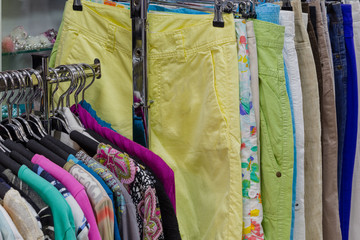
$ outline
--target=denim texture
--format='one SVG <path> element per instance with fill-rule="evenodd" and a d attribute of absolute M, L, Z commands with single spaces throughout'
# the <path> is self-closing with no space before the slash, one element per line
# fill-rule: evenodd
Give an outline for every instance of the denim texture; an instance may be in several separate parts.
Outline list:
<path fill-rule="evenodd" d="M 341 191 L 341 183 L 342 167 L 344 147 L 345 133 L 346 120 L 347 108 L 347 64 L 345 43 L 342 12 L 341 8 L 341 4 L 333 4 L 328 7 L 329 31 L 333 58 L 335 82 L 335 91 L 336 107 L 337 117 L 338 139 L 338 188 L 339 194 Z"/>

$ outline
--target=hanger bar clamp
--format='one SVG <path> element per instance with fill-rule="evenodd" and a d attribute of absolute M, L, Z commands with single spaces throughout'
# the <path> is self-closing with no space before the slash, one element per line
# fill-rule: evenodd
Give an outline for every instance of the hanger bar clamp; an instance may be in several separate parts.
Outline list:
<path fill-rule="evenodd" d="M 145 131 L 145 140 L 148 147 L 149 139 L 148 107 L 146 107 L 148 104 L 148 95 L 147 88 L 148 90 L 147 67 L 147 22 L 148 0 L 130 0 L 130 11 L 132 22 L 132 60 L 133 70 L 132 75 L 133 81 L 133 127 L 136 120 L 135 119 L 140 117 L 142 118 Z M 133 135 L 135 135 L 134 130 L 134 126 L 133 129 Z"/>

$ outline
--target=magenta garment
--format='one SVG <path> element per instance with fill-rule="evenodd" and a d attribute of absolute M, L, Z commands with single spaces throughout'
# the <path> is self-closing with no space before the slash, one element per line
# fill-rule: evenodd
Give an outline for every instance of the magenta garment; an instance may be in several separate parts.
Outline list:
<path fill-rule="evenodd" d="M 175 183 L 175 179 L 173 170 L 157 155 L 151 151 L 139 144 L 138 144 L 115 132 L 110 129 L 101 126 L 82 106 L 78 104 L 77 109 L 74 104 L 71 108 L 71 112 L 78 114 L 79 118 L 86 128 L 88 128 L 96 132 L 117 146 L 128 154 L 136 157 L 143 161 L 144 164 L 148 166 L 151 170 L 158 178 L 162 183 L 176 213 Z"/>
<path fill-rule="evenodd" d="M 90 202 L 85 190 L 84 186 L 79 183 L 71 174 L 51 161 L 45 157 L 41 155 L 35 154 L 31 161 L 32 163 L 40 165 L 41 167 L 64 185 L 69 191 L 73 196 L 80 206 L 86 218 L 90 225 L 89 236 L 88 234 L 90 240 L 101 240 L 101 238 L 97 225 L 94 213 L 91 206 Z"/>

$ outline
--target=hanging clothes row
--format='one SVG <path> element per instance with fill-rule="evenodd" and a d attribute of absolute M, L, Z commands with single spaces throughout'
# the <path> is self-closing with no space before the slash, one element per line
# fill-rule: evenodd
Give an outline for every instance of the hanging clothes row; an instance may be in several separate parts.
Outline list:
<path fill-rule="evenodd" d="M 19 127 L 22 138 L 12 138 L 12 135 L 5 136 L 1 143 L 5 150 L 1 151 L 0 171 L 0 181 L 1 217 L 5 220 L 0 223 L 0 235 L 5 239 L 180 239 L 175 209 L 174 182 L 173 171 L 157 156 L 145 148 L 120 138 L 124 143 L 121 148 L 94 132 L 87 132 L 74 112 L 90 114 L 82 106 L 92 107 L 84 101 L 85 90 L 93 84 L 96 72 L 87 64 L 60 65 L 60 70 L 50 68 L 56 79 L 53 83 L 56 87 L 52 90 L 51 97 L 52 101 L 60 83 L 67 77 L 72 81 L 64 95 L 60 96 L 57 107 L 52 103 L 50 120 L 52 132 L 58 139 L 46 134 L 39 133 L 41 137 L 36 137 Z M 63 103 L 65 98 L 69 102 L 71 92 L 75 92 L 75 104 L 71 109 Z M 24 84 L 15 99 L 21 100 L 28 85 Z M 83 67 L 91 68 L 94 75 L 88 75 Z M 86 85 L 86 78 L 93 76 L 90 84 Z M 79 105 L 77 98 L 82 93 L 83 99 Z M 5 84 L 12 75 L 4 75 Z M 8 100 L 14 95 L 13 87 Z M 9 119 L 10 124 L 16 119 Z M 25 73 L 20 78 L 26 77 Z"/>
<path fill-rule="evenodd" d="M 335 239 L 356 239 L 359 231 L 356 227 L 360 214 L 356 202 L 360 191 L 357 183 L 359 162 L 358 149 L 358 75 L 360 71 L 359 25 L 360 9 L 358 0 L 347 4 L 317 0 L 307 2 L 293 1 L 257 4 L 255 8 L 257 19 L 245 18 L 236 14 L 223 14 L 224 28 L 213 27 L 213 14 L 184 8 L 170 8 L 151 4 L 148 16 L 148 40 L 149 118 L 150 150 L 130 140 L 144 143 L 144 124 L 132 124 L 133 111 L 131 25 L 129 7 L 126 3 L 106 1 L 82 1 L 82 11 L 73 11 L 72 1 L 66 3 L 62 24 L 50 60 L 52 66 L 87 61 L 96 56 L 102 58 L 103 81 L 96 82 L 88 91 L 86 100 L 62 110 L 70 116 L 72 111 L 82 123 L 75 121 L 53 132 L 53 136 L 78 152 L 70 152 L 88 167 L 95 163 L 98 174 L 106 166 L 124 186 L 134 206 L 140 238 L 165 239 L 187 239 L 253 239 Z M 124 170 L 120 170 L 120 162 L 124 162 L 137 174 L 143 176 L 142 187 L 129 183 Z M 57 100 L 69 88 L 66 84 L 62 84 L 54 95 Z M 122 219 L 128 228 L 135 225 L 129 220 Z M 77 140 L 75 130 L 86 136 Z M 151 229 L 146 219 L 152 219 Z M 143 200 L 150 205 L 144 209 Z M 143 196 L 150 196 L 148 203 Z"/>

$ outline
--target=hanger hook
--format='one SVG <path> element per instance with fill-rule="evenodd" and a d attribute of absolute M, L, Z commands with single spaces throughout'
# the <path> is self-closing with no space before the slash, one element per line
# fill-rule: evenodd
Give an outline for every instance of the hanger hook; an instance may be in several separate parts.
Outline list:
<path fill-rule="evenodd" d="M 5 91 L 3 95 L 0 99 L 0 104 L 2 104 L 2 103 L 6 97 L 8 93 L 8 85 L 7 81 L 3 75 L 4 74 L 0 73 L 0 77 L 3 81 L 5 86 Z"/>
<path fill-rule="evenodd" d="M 50 68 L 49 67 L 49 72 L 53 72 L 53 73 L 55 77 L 55 81 L 56 83 L 55 88 L 56 89 L 52 90 L 50 102 L 51 102 L 51 111 L 53 115 L 55 115 L 54 104 L 54 100 L 55 94 L 59 88 L 59 76 L 56 69 Z"/>
<path fill-rule="evenodd" d="M 80 70 L 80 73 L 81 71 L 80 76 L 81 76 L 80 81 L 81 79 L 80 84 L 74 95 L 75 102 L 75 106 L 77 109 L 78 101 L 78 96 L 81 92 L 85 86 L 86 84 L 86 73 L 83 68 L 79 63 L 78 65 L 75 66 Z"/>
<path fill-rule="evenodd" d="M 72 86 L 71 85 L 71 90 L 67 93 L 66 98 L 66 106 L 69 107 L 70 107 L 70 95 L 77 89 L 79 77 L 81 77 L 80 71 L 79 70 L 76 65 L 70 65 L 69 67 L 73 73 L 74 80 Z"/>
<path fill-rule="evenodd" d="M 60 107 L 60 103 L 61 103 L 61 107 L 63 107 L 63 101 L 65 96 L 71 89 L 72 85 L 74 81 L 74 78 L 73 73 L 68 66 L 64 65 L 61 65 L 57 68 L 60 70 L 61 68 L 66 69 L 71 76 L 70 80 L 71 80 L 70 86 L 69 87 L 59 98 L 59 100 L 57 106 L 56 111 L 58 111 Z"/>
<path fill-rule="evenodd" d="M 35 92 L 33 88 L 33 81 L 31 75 L 28 71 L 29 70 L 25 69 L 20 71 L 27 76 L 26 79 L 27 79 L 26 86 L 30 88 L 29 89 L 28 93 L 25 97 L 25 105 L 26 111 L 25 109 L 26 114 L 26 118 L 29 119 L 29 116 L 31 111 L 31 107 L 32 99 L 35 94 Z"/>
<path fill-rule="evenodd" d="M 86 67 L 90 69 L 92 71 L 93 75 L 92 82 L 91 80 L 90 84 L 85 87 L 82 92 L 82 101 L 84 101 L 85 92 L 95 81 L 96 76 L 95 75 L 95 71 L 89 64 L 83 63 L 81 65 Z"/>

